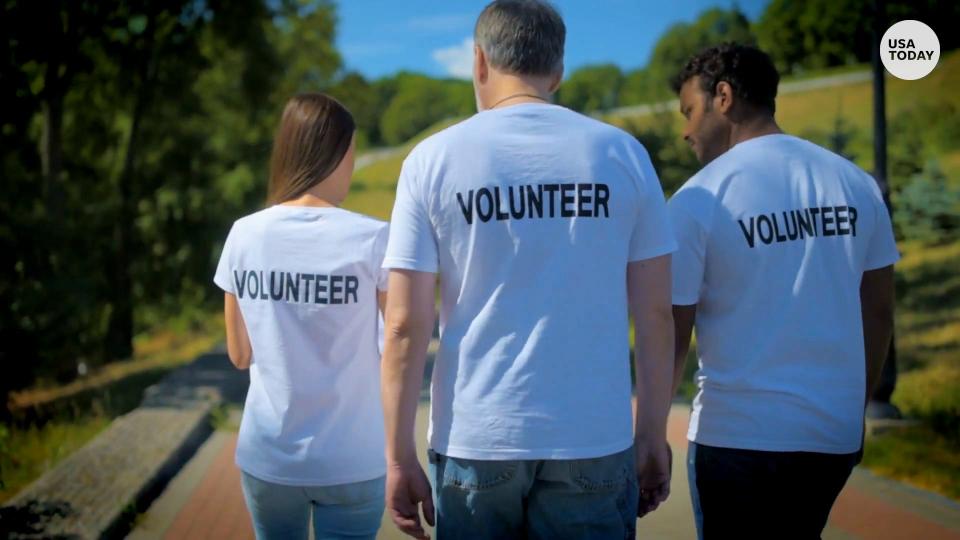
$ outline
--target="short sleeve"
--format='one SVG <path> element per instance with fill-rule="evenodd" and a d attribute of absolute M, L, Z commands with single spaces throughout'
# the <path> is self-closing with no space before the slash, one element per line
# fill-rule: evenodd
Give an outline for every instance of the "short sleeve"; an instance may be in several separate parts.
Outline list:
<path fill-rule="evenodd" d="M 876 215 L 875 224 L 867 249 L 864 266 L 865 271 L 879 269 L 893 264 L 899 260 L 900 256 L 896 244 L 890 216 L 879 190 L 878 188 L 870 195 Z"/>
<path fill-rule="evenodd" d="M 698 221 L 695 216 L 702 216 L 704 212 L 698 212 L 694 205 L 696 201 L 691 190 L 680 189 L 669 201 L 668 208 L 673 229 L 679 245 L 672 258 L 672 301 L 674 305 L 693 305 L 698 304 L 704 278 L 708 232 L 703 224 Z"/>
<path fill-rule="evenodd" d="M 667 212 L 664 196 L 660 182 L 647 153 L 643 147 L 636 143 L 635 156 L 638 169 L 638 184 L 641 198 L 633 230 L 631 236 L 628 260 L 632 262 L 656 257 L 674 252 L 677 246 Z"/>
<path fill-rule="evenodd" d="M 438 269 L 438 249 L 436 239 L 426 206 L 423 202 L 426 194 L 422 187 L 424 183 L 411 155 L 404 162 L 401 172 L 390 225 L 390 232 L 383 267 L 390 269 L 402 269 L 436 273 Z"/>
<path fill-rule="evenodd" d="M 224 243 L 213 281 L 218 286 L 226 292 L 232 294 L 236 294 L 232 273 L 233 267 L 231 254 L 236 234 L 236 224 L 231 229 Z"/>
<path fill-rule="evenodd" d="M 389 236 L 389 227 L 386 223 L 377 233 L 374 243 L 373 256 L 373 262 L 374 275 L 376 276 L 377 288 L 380 291 L 387 291 L 387 280 L 389 273 L 387 269 L 383 268 L 383 264 Z"/>

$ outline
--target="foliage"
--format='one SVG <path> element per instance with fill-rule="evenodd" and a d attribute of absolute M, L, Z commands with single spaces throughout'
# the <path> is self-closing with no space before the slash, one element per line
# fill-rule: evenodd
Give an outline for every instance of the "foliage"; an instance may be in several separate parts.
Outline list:
<path fill-rule="evenodd" d="M 736 42 L 746 44 L 755 44 L 755 39 L 746 16 L 736 8 L 728 10 L 714 8 L 703 11 L 693 23 L 678 23 L 669 28 L 658 40 L 648 63 L 644 68 L 627 74 L 621 90 L 621 104 L 626 105 L 668 99 L 672 96 L 670 82 L 692 55 L 707 47 L 725 42 Z"/>
<path fill-rule="evenodd" d="M 956 443 L 924 426 L 919 426 L 907 429 L 892 431 L 868 438 L 865 444 L 863 465 L 877 473 L 914 484 L 960 501 L 960 454 L 957 450 Z"/>
<path fill-rule="evenodd" d="M 960 364 L 944 362 L 922 369 L 901 374 L 898 379 L 894 400 L 908 416 L 925 420 L 935 431 L 952 439 L 956 444 L 960 444 L 960 390 Z"/>
<path fill-rule="evenodd" d="M 960 227 L 960 188 L 948 185 L 945 177 L 936 161 L 932 160 L 927 163 L 922 171 L 913 175 L 909 181 L 899 192 L 895 202 L 894 224 L 900 237 L 930 243 L 939 243 L 955 238 Z"/>
<path fill-rule="evenodd" d="M 652 121 L 643 123 L 627 120 L 622 123 L 622 128 L 638 139 L 647 150 L 665 192 L 669 196 L 700 169 L 700 165 L 691 149 L 675 130 L 675 124 L 673 120 L 673 113 L 664 112 L 656 115 Z"/>
<path fill-rule="evenodd" d="M 468 115 L 475 110 L 475 104 L 472 85 L 463 81 L 442 81 L 415 74 L 401 74 L 397 80 L 396 92 L 383 114 L 380 124 L 380 132 L 386 144 L 395 145 L 402 143 L 436 122 L 449 117 Z"/>
<path fill-rule="evenodd" d="M 871 57 L 872 31 L 874 24 L 874 0 L 772 0 L 753 27 L 760 47 L 771 55 L 782 74 L 798 73 L 839 65 L 869 62 Z M 932 26 L 940 38 L 942 51 L 956 48 L 960 41 L 949 29 L 946 21 L 955 20 L 960 16 L 960 4 L 947 0 L 886 0 L 886 15 L 880 25 L 880 35 L 896 21 L 907 19 L 921 20 Z"/>
<path fill-rule="evenodd" d="M 583 112 L 603 111 L 611 109 L 619 104 L 619 96 L 623 78 L 622 71 L 614 64 L 603 64 L 584 67 L 572 73 L 562 84 L 557 95 L 557 102 L 571 109 Z"/>
<path fill-rule="evenodd" d="M 332 3 L 253 0 L 199 3 L 188 1 L 133 0 L 126 2 L 3 3 L 0 7 L 0 23 L 8 39 L 0 63 L 0 89 L 8 104 L 0 128 L 0 175 L 6 197 L 0 203 L 0 261 L 6 270 L 0 278 L 0 359 L 9 367 L 0 384 L 0 396 L 44 378 L 63 381 L 76 377 L 79 363 L 91 367 L 130 356 L 134 334 L 143 329 L 146 310 L 170 314 L 216 301 L 216 291 L 208 284 L 212 266 L 231 219 L 261 205 L 267 156 L 277 112 L 291 92 L 324 88 L 333 82 L 340 60 L 333 47 L 334 17 Z"/>
<path fill-rule="evenodd" d="M 837 114 L 830 130 L 822 131 L 815 128 L 807 130 L 804 134 L 803 137 L 822 146 L 843 157 L 852 161 L 856 161 L 856 155 L 850 151 L 851 141 L 858 137 L 858 132 L 842 114 Z"/>

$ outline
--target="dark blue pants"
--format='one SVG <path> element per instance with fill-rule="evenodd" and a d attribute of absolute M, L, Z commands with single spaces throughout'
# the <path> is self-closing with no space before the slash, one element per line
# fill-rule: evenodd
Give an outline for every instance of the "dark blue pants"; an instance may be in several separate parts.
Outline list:
<path fill-rule="evenodd" d="M 773 452 L 713 447 L 690 442 L 688 454 L 688 475 L 700 540 L 730 539 L 819 539 L 831 509 L 861 454 L 831 454 L 807 452 Z"/>

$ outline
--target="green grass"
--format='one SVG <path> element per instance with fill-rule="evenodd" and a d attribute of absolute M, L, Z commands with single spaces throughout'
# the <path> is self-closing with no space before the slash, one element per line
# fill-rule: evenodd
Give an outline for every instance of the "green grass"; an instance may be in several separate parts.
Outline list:
<path fill-rule="evenodd" d="M 428 128 L 400 147 L 400 151 L 395 155 L 378 161 L 368 166 L 355 171 L 351 191 L 342 206 L 347 209 L 386 220 L 390 219 L 398 178 L 403 161 L 416 144 L 429 136 L 438 132 L 462 120 L 462 118 L 451 118 L 439 122 Z"/>
<path fill-rule="evenodd" d="M 960 239 L 943 245 L 933 246 L 904 242 L 900 246 L 903 257 L 897 268 L 897 310 L 895 318 L 899 375 L 892 401 L 908 417 L 922 420 L 922 426 L 913 429 L 892 432 L 868 439 L 863 464 L 875 472 L 960 500 L 960 272 Z"/>
<path fill-rule="evenodd" d="M 935 492 L 960 501 L 960 452 L 955 442 L 925 426 L 886 433 L 867 439 L 864 456 L 863 465 L 878 474 L 912 484 Z"/>
<path fill-rule="evenodd" d="M 222 431 L 239 432 L 239 419 L 242 411 L 242 407 L 235 405 L 225 403 L 221 403 L 213 408 L 210 415 L 210 424 L 212 429 Z"/>
<path fill-rule="evenodd" d="M 222 340 L 223 332 L 222 316 L 209 316 L 208 321 L 190 330 L 163 328 L 139 337 L 135 340 L 134 358 L 128 361 L 109 365 L 81 381 L 59 387 L 41 387 L 19 392 L 15 397 L 16 406 L 12 411 L 13 421 L 0 427 L 0 503 L 4 502 L 71 453 L 88 442 L 109 425 L 112 420 L 138 406 L 147 387 L 157 382 L 173 369 L 192 360 Z"/>
<path fill-rule="evenodd" d="M 82 418 L 66 420 L 56 420 L 48 422 L 42 427 L 12 428 L 8 426 L 0 426 L 0 503 L 6 501 L 21 489 L 44 473 L 69 454 L 86 443 L 109 425 L 111 418 L 101 414 L 93 414 Z"/>
<path fill-rule="evenodd" d="M 849 64 L 847 65 L 837 66 L 808 71 L 787 76 L 781 79 L 781 84 L 786 83 L 791 83 L 824 77 L 840 75 L 849 73 L 865 71 L 870 69 L 869 64 Z"/>

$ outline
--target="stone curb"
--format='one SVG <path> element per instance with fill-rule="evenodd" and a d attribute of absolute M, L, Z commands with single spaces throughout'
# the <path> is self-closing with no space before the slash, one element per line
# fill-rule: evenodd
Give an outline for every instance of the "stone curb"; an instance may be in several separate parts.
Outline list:
<path fill-rule="evenodd" d="M 196 451 L 212 431 L 210 417 L 212 410 L 230 396 L 245 389 L 246 373 L 236 372 L 223 355 L 214 353 L 201 356 L 190 364 L 177 369 L 157 384 L 147 389 L 140 407 L 114 420 L 106 430 L 22 491 L 0 509 L 0 537 L 13 539 L 58 538 L 84 539 L 120 537 L 126 533 L 137 513 L 144 510 Z"/>

